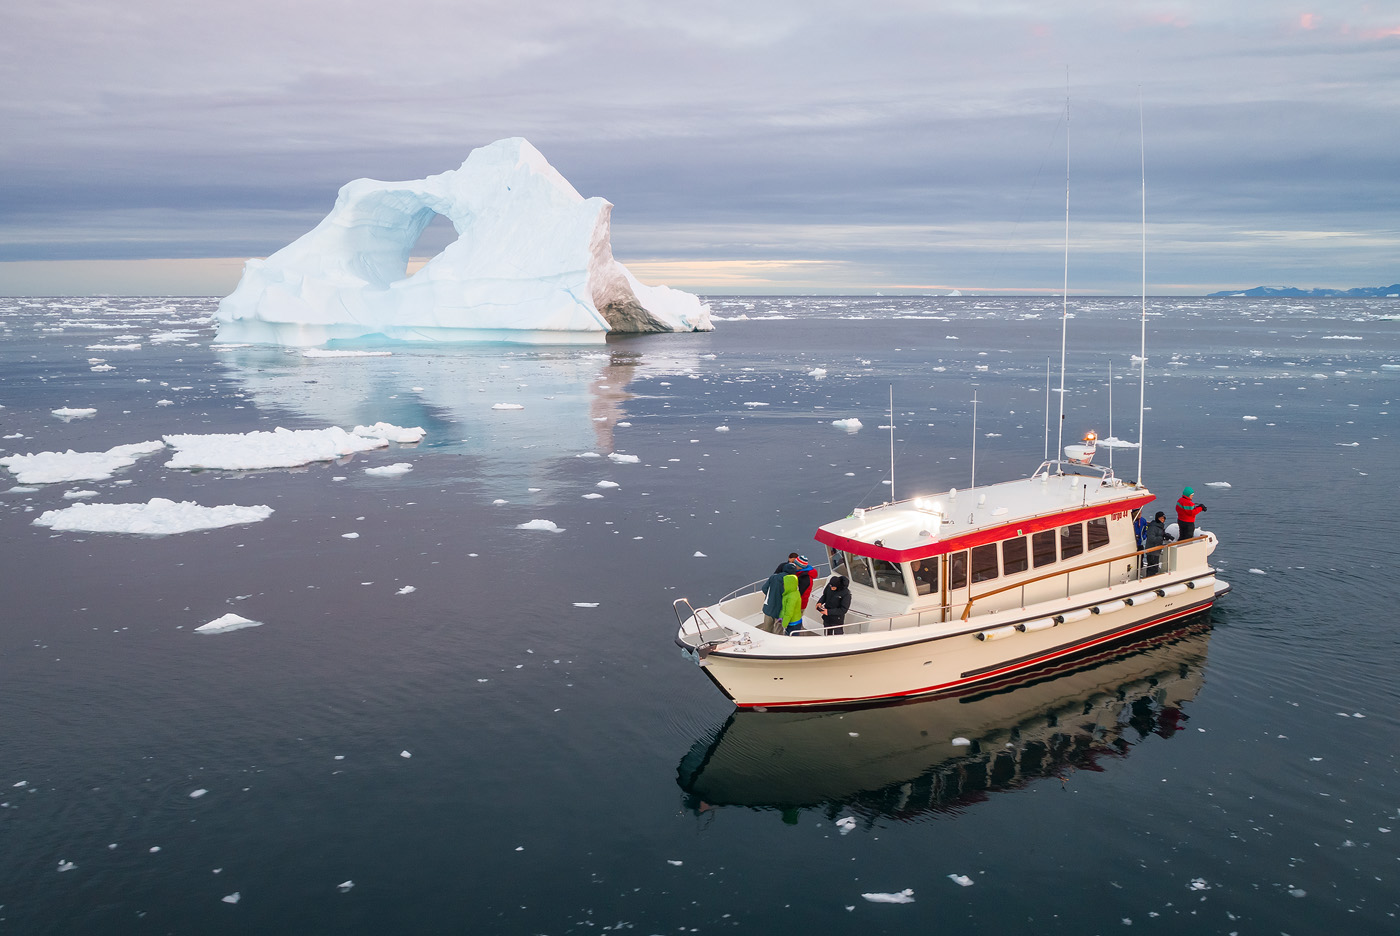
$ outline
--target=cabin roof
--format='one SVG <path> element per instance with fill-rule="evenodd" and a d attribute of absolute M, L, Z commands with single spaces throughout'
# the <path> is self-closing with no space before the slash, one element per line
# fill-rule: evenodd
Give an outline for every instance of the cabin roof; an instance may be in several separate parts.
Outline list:
<path fill-rule="evenodd" d="M 897 563 L 936 556 L 978 545 L 1134 509 L 1149 503 L 1156 497 L 1143 487 L 1110 477 L 1042 473 L 1037 476 L 964 490 L 953 490 L 855 511 L 851 516 L 819 527 L 815 539 L 831 547 Z"/>

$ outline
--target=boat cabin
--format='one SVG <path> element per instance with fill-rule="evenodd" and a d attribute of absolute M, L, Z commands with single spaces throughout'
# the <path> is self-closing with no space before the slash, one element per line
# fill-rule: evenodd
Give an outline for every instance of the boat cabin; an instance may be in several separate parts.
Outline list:
<path fill-rule="evenodd" d="M 1137 567 L 1132 511 L 1155 499 L 1146 489 L 1103 472 L 1101 476 L 1052 473 L 1045 468 L 1030 478 L 866 508 L 819 528 L 815 538 L 826 546 L 831 570 L 850 579 L 852 610 L 865 617 L 889 617 L 916 614 L 922 623 L 951 620 L 1010 609 L 1131 580 Z"/>

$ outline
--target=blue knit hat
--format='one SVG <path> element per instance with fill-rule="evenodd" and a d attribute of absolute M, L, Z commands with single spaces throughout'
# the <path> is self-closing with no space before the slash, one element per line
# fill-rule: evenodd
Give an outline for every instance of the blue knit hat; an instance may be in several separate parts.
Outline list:
<path fill-rule="evenodd" d="M 1183 495 L 1188 497 L 1194 495 L 1194 490 L 1191 486 L 1186 486 L 1183 491 Z"/>

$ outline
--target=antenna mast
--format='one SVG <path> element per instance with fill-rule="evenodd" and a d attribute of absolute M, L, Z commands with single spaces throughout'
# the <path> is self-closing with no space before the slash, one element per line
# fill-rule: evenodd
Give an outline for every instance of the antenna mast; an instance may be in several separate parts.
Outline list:
<path fill-rule="evenodd" d="M 1068 90 L 1068 66 L 1066 72 L 1067 89 L 1066 98 L 1066 163 L 1065 186 L 1065 224 L 1064 247 L 1064 283 L 1062 303 L 1062 334 L 1059 413 L 1059 427 L 1057 447 L 1057 461 L 1063 451 L 1064 394 L 1066 348 L 1069 244 L 1069 179 L 1070 159 L 1069 136 L 1070 106 Z"/>
<path fill-rule="evenodd" d="M 977 393 L 974 389 L 974 398 L 972 402 L 973 407 L 972 416 L 972 458 L 971 481 L 969 491 L 975 490 L 976 448 L 976 443 L 977 433 L 976 429 Z"/>
<path fill-rule="evenodd" d="M 1046 384 L 1045 399 L 1045 450 L 1044 459 L 1048 462 L 1048 431 L 1050 408 L 1051 378 L 1051 361 L 1047 356 Z"/>
<path fill-rule="evenodd" d="M 1142 289 L 1140 356 L 1140 397 L 1137 484 L 1142 485 L 1142 473 L 1144 436 L 1145 390 L 1145 369 L 1147 361 L 1145 351 L 1146 323 L 1146 228 L 1145 214 L 1146 202 L 1145 177 L 1145 137 L 1143 127 L 1143 117 L 1142 94 L 1140 85 L 1139 91 L 1141 186 L 1142 224 L 1141 240 L 1142 246 Z"/>
<path fill-rule="evenodd" d="M 891 464 L 890 473 L 890 503 L 896 503 L 894 483 L 894 425 L 892 395 L 892 385 L 890 385 L 889 392 L 889 419 L 890 441 L 890 460 Z"/>

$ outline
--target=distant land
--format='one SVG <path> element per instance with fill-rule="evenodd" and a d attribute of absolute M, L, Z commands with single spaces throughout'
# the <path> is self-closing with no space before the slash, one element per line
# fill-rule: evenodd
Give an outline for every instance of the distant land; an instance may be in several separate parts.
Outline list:
<path fill-rule="evenodd" d="M 1290 297 L 1313 298 L 1341 297 L 1352 298 L 1375 297 L 1400 297 L 1400 283 L 1388 286 L 1374 287 L 1361 287 L 1343 290 L 1325 288 L 1305 289 L 1289 286 L 1260 286 L 1244 290 L 1228 290 L 1209 293 L 1207 297 Z"/>

